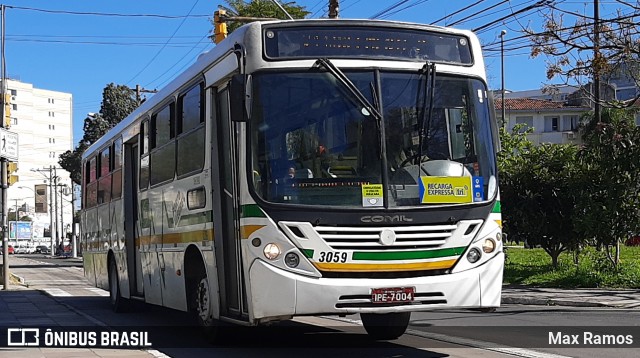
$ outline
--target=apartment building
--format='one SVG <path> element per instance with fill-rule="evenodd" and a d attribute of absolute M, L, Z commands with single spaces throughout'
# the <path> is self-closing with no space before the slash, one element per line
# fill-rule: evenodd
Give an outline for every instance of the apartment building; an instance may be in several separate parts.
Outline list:
<path fill-rule="evenodd" d="M 18 154 L 18 169 L 16 173 L 20 179 L 8 189 L 9 218 L 14 218 L 18 211 L 18 218 L 29 216 L 33 222 L 33 237 L 42 237 L 47 234 L 53 221 L 55 239 L 56 228 L 60 238 L 67 232 L 71 232 L 72 214 L 72 197 L 71 192 L 72 184 L 68 172 L 59 168 L 58 162 L 60 153 L 73 149 L 72 107 L 72 94 L 37 88 L 31 84 L 9 79 L 6 85 L 7 93 L 11 95 L 11 124 L 10 131 L 18 134 L 19 141 Z"/>

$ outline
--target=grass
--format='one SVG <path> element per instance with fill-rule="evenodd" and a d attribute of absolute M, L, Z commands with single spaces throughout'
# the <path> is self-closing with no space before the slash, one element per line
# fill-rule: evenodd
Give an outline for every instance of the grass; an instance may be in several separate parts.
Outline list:
<path fill-rule="evenodd" d="M 590 247 L 584 250 L 579 257 L 579 265 L 575 265 L 573 259 L 573 253 L 564 253 L 560 255 L 558 267 L 554 269 L 551 264 L 551 257 L 541 249 L 527 249 L 516 247 L 510 247 L 506 250 L 508 256 L 504 272 L 504 284 L 521 285 L 540 287 L 581 288 L 640 288 L 640 247 L 633 247 L 621 246 L 620 264 L 617 270 L 613 270 L 604 253 Z"/>

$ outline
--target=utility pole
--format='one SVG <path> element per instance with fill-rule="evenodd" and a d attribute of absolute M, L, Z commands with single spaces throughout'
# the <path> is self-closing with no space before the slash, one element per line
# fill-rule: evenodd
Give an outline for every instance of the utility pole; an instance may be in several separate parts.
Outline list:
<path fill-rule="evenodd" d="M 53 166 L 53 177 L 51 178 L 53 194 L 54 196 L 54 213 L 52 213 L 54 218 L 55 236 L 55 238 L 56 250 L 60 242 L 60 240 L 58 228 L 58 216 L 57 218 L 58 210 L 58 200 L 57 189 L 58 179 L 55 166 L 54 168 Z"/>
<path fill-rule="evenodd" d="M 330 0 L 329 5 L 329 10 L 328 14 L 329 18 L 334 19 L 338 18 L 339 16 L 339 0 Z"/>
<path fill-rule="evenodd" d="M 506 117 L 505 90 L 505 83 L 504 60 L 504 37 L 507 33 L 507 30 L 502 30 L 500 35 L 501 41 L 501 98 L 502 126 L 505 130 L 508 123 Z"/>
<path fill-rule="evenodd" d="M 63 187 L 59 185 L 58 184 L 57 189 L 60 195 L 60 226 L 61 238 L 61 242 L 63 249 L 61 254 L 65 253 L 64 252 L 65 231 L 64 222 L 63 215 L 64 217 L 64 196 L 62 188 Z"/>
<path fill-rule="evenodd" d="M 71 231 L 72 237 L 71 243 L 72 247 L 72 256 L 73 258 L 77 258 L 77 245 L 75 217 L 75 189 L 73 179 L 71 182 L 71 208 L 72 218 L 71 222 L 72 228 L 71 227 L 72 233 Z"/>
<path fill-rule="evenodd" d="M 49 211 L 50 225 L 49 229 L 50 233 L 50 241 L 51 255 L 54 255 L 55 251 L 54 238 L 53 231 L 54 227 L 53 197 L 53 184 L 52 186 L 53 178 L 53 167 L 50 165 L 48 170 L 49 174 L 48 178 L 49 180 Z"/>
<path fill-rule="evenodd" d="M 600 103 L 601 99 L 600 78 L 600 55 L 599 48 L 600 44 L 599 37 L 599 0 L 594 0 L 594 56 L 593 61 L 594 77 L 593 81 L 595 89 L 594 98 L 594 114 L 596 121 L 600 122 L 601 118 L 601 107 Z"/>
<path fill-rule="evenodd" d="M 3 290 L 9 290 L 9 262 L 8 243 L 7 220 L 8 205 L 7 204 L 7 193 L 8 189 L 7 176 L 7 158 L 2 157 L 0 160 L 0 172 L 1 178 L 0 182 L 1 198 L 0 224 L 2 229 L 3 270 Z M 5 123 L 5 114 L 6 106 L 4 105 L 6 89 L 5 38 L 5 6 L 3 3 L 0 7 L 1 26 L 0 45 L 0 58 L 1 74 L 0 98 L 2 98 L 1 115 L 1 125 L 4 130 Z"/>
<path fill-rule="evenodd" d="M 141 85 L 136 85 L 136 101 L 138 106 L 141 105 L 142 102 L 141 93 L 157 93 L 158 91 L 156 89 L 150 90 L 145 89 L 140 86 Z"/>

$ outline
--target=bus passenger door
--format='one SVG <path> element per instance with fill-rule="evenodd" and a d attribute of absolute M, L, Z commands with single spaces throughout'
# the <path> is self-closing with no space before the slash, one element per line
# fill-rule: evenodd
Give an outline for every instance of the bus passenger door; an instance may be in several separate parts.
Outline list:
<path fill-rule="evenodd" d="M 137 139 L 134 141 L 125 143 L 124 156 L 124 191 L 125 237 L 126 257 L 127 263 L 130 292 L 132 296 L 143 296 L 142 266 L 139 249 L 138 218 L 138 190 L 137 185 L 139 156 Z"/>
<path fill-rule="evenodd" d="M 215 237 L 214 242 L 216 254 L 220 293 L 220 315 L 236 319 L 248 319 L 245 283 L 242 266 L 239 226 L 239 201 L 237 181 L 237 163 L 236 136 L 234 124 L 230 120 L 228 96 L 228 90 L 224 89 L 213 95 L 212 102 L 215 106 L 213 131 L 216 145 L 213 150 L 212 161 L 214 177 L 214 219 Z"/>

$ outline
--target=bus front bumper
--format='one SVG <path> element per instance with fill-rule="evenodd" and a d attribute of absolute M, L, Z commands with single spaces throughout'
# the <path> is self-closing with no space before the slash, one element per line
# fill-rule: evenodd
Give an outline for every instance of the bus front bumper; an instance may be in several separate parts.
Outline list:
<path fill-rule="evenodd" d="M 252 315 L 254 319 L 282 316 L 330 314 L 379 313 L 415 311 L 425 311 L 437 309 L 495 307 L 500 305 L 504 259 L 504 254 L 500 252 L 482 265 L 466 271 L 444 275 L 391 279 L 333 278 L 313 278 L 285 271 L 256 259 L 250 269 Z M 410 303 L 386 304 L 376 304 L 371 302 L 371 293 L 374 288 L 415 287 L 415 300 Z"/>

